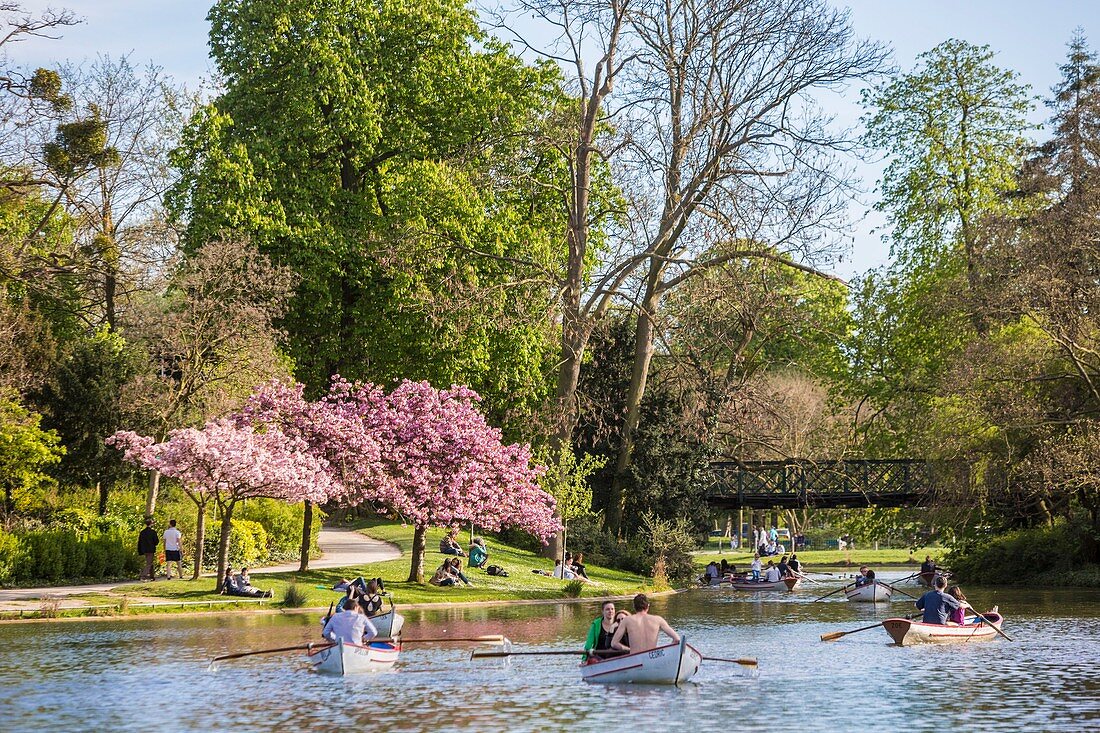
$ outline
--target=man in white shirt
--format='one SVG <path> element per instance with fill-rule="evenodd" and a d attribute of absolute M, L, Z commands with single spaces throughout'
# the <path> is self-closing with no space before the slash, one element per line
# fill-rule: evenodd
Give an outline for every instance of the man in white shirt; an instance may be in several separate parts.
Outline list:
<path fill-rule="evenodd" d="M 326 638 L 334 642 L 342 641 L 349 644 L 362 645 L 377 636 L 377 630 L 368 618 L 358 610 L 358 602 L 350 597 L 346 602 L 342 610 L 333 615 L 324 626 L 322 634 Z"/>
<path fill-rule="evenodd" d="M 163 537 L 164 541 L 166 572 L 167 579 L 171 580 L 171 563 L 176 563 L 178 577 L 182 580 L 181 549 L 181 543 L 182 535 L 176 526 L 176 520 L 172 519 L 169 523 L 169 528 L 165 530 Z"/>

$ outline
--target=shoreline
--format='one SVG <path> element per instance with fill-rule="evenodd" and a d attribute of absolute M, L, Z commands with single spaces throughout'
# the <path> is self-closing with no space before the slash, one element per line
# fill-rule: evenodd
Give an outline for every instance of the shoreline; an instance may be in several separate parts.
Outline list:
<path fill-rule="evenodd" d="M 220 617 L 234 615 L 265 616 L 280 615 L 304 615 L 327 612 L 328 606 L 294 608 L 241 608 L 205 611 L 198 611 L 131 613 L 111 615 L 78 615 L 53 617 L 0 619 L 0 625 L 31 623 L 51 623 L 58 622 L 139 620 L 153 618 L 179 618 Z M 531 605 L 556 605 L 625 600 L 631 600 L 636 594 L 618 595 L 569 597 L 541 599 L 501 599 L 497 600 L 424 602 L 394 605 L 397 610 L 439 610 L 453 608 Z M 667 596 L 690 591 L 691 587 L 645 593 L 650 598 Z M 81 610 L 77 608 L 63 610 Z"/>

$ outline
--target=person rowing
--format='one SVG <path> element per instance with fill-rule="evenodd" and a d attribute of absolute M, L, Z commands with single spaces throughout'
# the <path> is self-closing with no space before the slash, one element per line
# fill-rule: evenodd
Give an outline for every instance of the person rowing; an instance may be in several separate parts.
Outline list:
<path fill-rule="evenodd" d="M 655 649 L 661 632 L 665 633 L 674 643 L 679 643 L 680 637 L 661 616 L 649 614 L 649 602 L 645 594 L 637 594 L 633 600 L 634 614 L 623 619 L 615 631 L 611 644 L 613 649 L 627 651 L 633 653 Z M 624 638 L 629 636 L 629 646 L 623 643 Z"/>
<path fill-rule="evenodd" d="M 937 575 L 934 581 L 934 589 L 927 592 L 915 601 L 915 607 L 923 612 L 922 623 L 931 624 L 946 625 L 950 614 L 961 607 L 960 601 L 944 592 L 946 585 L 946 579 L 941 575 Z"/>
<path fill-rule="evenodd" d="M 874 576 L 868 577 L 869 568 L 864 565 L 859 568 L 859 574 L 856 576 L 854 585 L 858 588 L 869 584 L 873 584 L 874 580 Z"/>
<path fill-rule="evenodd" d="M 359 612 L 359 603 L 353 598 L 349 598 L 345 603 L 343 609 L 329 618 L 323 629 L 322 634 L 325 638 L 335 642 L 340 642 L 361 645 L 378 635 L 377 630 L 369 619 L 363 614 Z"/>

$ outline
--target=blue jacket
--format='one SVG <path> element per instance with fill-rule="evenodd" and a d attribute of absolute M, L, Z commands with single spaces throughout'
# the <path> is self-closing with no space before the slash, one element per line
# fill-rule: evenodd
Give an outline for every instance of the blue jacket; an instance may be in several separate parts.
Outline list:
<path fill-rule="evenodd" d="M 923 594 L 915 603 L 916 608 L 923 611 L 923 623 L 945 625 L 951 612 L 961 606 L 955 598 L 937 590 L 932 590 Z"/>

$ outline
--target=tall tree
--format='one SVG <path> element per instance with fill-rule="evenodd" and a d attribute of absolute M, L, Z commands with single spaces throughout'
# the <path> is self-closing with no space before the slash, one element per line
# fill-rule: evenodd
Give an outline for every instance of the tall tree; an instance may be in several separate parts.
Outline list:
<path fill-rule="evenodd" d="M 210 11 L 212 55 L 225 82 L 225 92 L 196 116 L 175 159 L 183 177 L 173 199 L 176 213 L 187 223 L 187 247 L 224 228 L 246 232 L 277 264 L 291 267 L 301 279 L 283 323 L 298 376 L 313 394 L 323 389 L 333 374 L 389 384 L 405 376 L 477 386 L 502 413 L 506 405 L 535 404 L 546 396 L 547 285 L 529 278 L 529 269 L 553 265 L 555 234 L 541 179 L 557 169 L 546 153 L 518 144 L 526 127 L 540 125 L 557 99 L 553 68 L 528 68 L 505 48 L 480 33 L 472 12 L 457 0 L 433 0 L 413 6 L 404 1 L 218 1 Z M 474 306 L 440 312 L 440 299 L 473 291 L 485 294 Z"/>

